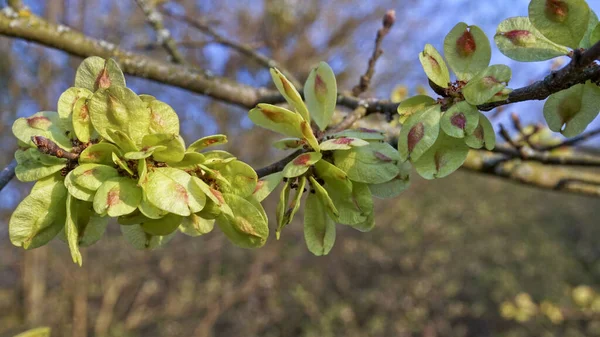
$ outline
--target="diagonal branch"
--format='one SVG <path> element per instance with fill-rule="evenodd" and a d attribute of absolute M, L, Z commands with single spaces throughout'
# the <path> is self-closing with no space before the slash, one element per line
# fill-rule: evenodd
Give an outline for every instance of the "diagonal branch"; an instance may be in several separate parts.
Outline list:
<path fill-rule="evenodd" d="M 13 159 L 5 168 L 0 171 L 0 191 L 12 180 L 15 175 L 15 169 L 17 165 L 17 163 L 15 159 Z"/>
<path fill-rule="evenodd" d="M 181 64 L 185 64 L 185 59 L 178 49 L 175 40 L 173 39 L 169 30 L 165 28 L 161 14 L 151 2 L 146 0 L 135 0 L 138 5 L 145 15 L 149 24 L 151 25 L 156 32 L 157 41 L 167 52 L 174 63 Z"/>
<path fill-rule="evenodd" d="M 211 27 L 210 23 L 205 22 L 201 19 L 183 15 L 179 15 L 165 10 L 164 13 L 168 16 L 178 20 L 184 21 L 193 27 L 211 37 L 217 43 L 230 48 L 268 68 L 276 68 L 282 72 L 294 85 L 297 88 L 302 88 L 301 84 L 292 73 L 287 70 L 278 62 L 256 51 L 253 46 L 232 40 L 219 33 Z"/>
<path fill-rule="evenodd" d="M 261 95 L 268 95 L 274 91 L 263 88 L 256 88 L 233 81 L 222 77 L 212 76 L 205 71 L 198 71 L 179 65 L 159 61 L 141 54 L 131 52 L 120 48 L 114 44 L 103 40 L 95 39 L 62 25 L 53 24 L 33 14 L 27 17 L 19 17 L 16 13 L 7 11 L 0 11 L 0 35 L 18 38 L 34 42 L 63 51 L 72 55 L 81 57 L 98 56 L 106 58 L 114 58 L 119 64 L 125 73 L 135 76 L 177 87 L 214 98 L 221 101 L 245 107 L 253 107 Z"/>
<path fill-rule="evenodd" d="M 381 46 L 382 42 L 384 38 L 389 32 L 391 28 L 395 22 L 395 10 L 388 10 L 385 14 L 382 21 L 382 26 L 377 32 L 376 36 L 374 49 L 372 54 L 368 62 L 368 66 L 365 74 L 361 76 L 359 83 L 352 89 L 353 96 L 358 96 L 367 90 L 370 84 L 372 78 L 375 72 L 375 67 L 376 63 L 379 58 L 383 53 Z"/>

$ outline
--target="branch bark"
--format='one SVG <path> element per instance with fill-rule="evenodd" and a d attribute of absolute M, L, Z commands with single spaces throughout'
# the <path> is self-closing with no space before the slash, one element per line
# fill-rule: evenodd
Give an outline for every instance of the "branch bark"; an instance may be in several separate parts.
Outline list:
<path fill-rule="evenodd" d="M 169 30 L 165 28 L 161 14 L 152 3 L 146 0 L 135 0 L 138 5 L 145 15 L 149 24 L 151 25 L 156 32 L 157 42 L 162 45 L 167 52 L 174 63 L 181 64 L 185 64 L 185 59 L 178 49 L 175 40 L 173 39 Z"/>

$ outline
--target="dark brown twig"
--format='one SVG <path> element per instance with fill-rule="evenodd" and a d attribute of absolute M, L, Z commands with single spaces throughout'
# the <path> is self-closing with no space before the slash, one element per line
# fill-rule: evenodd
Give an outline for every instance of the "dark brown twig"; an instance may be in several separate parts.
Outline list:
<path fill-rule="evenodd" d="M 509 144 L 518 151 L 521 149 L 521 145 L 515 142 L 506 129 L 503 124 L 500 124 L 499 127 L 500 128 L 499 132 L 501 137 Z"/>
<path fill-rule="evenodd" d="M 265 167 L 256 170 L 258 177 L 261 178 L 270 174 L 277 172 L 282 171 L 285 166 L 286 165 L 299 155 L 307 151 L 303 150 L 297 150 L 292 153 L 284 158 L 269 165 Z"/>
<path fill-rule="evenodd" d="M 17 165 L 17 163 L 15 159 L 13 159 L 5 168 L 0 171 L 0 192 L 10 181 L 15 175 L 15 169 Z"/>
<path fill-rule="evenodd" d="M 36 146 L 40 152 L 59 158 L 64 158 L 69 160 L 74 161 L 78 160 L 80 154 L 66 151 L 56 144 L 56 143 L 49 139 L 41 136 L 32 136 L 32 141 Z"/>
<path fill-rule="evenodd" d="M 385 14 L 382 21 L 382 26 L 377 32 L 373 52 L 368 62 L 368 66 L 365 74 L 361 76 L 358 84 L 352 89 L 352 93 L 355 97 L 359 95 L 367 90 L 370 84 L 372 78 L 375 72 L 375 66 L 378 59 L 383 54 L 383 50 L 381 46 L 383 40 L 388 33 L 395 22 L 396 18 L 394 10 L 388 10 Z"/>

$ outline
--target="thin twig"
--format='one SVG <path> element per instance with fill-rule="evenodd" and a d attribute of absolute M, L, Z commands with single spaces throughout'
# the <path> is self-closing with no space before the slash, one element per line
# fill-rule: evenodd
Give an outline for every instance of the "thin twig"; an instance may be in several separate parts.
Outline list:
<path fill-rule="evenodd" d="M 265 167 L 256 170 L 258 177 L 261 178 L 270 174 L 277 172 L 282 171 L 286 164 L 290 162 L 299 155 L 307 151 L 303 150 L 297 150 L 292 153 L 284 158 Z"/>
<path fill-rule="evenodd" d="M 342 131 L 349 128 L 357 121 L 363 117 L 366 113 L 366 107 L 360 106 L 354 110 L 346 115 L 342 121 L 338 124 L 332 127 L 328 133 L 334 133 Z"/>
<path fill-rule="evenodd" d="M 537 162 L 547 165 L 577 166 L 596 167 L 600 167 L 600 157 L 598 156 L 584 154 L 554 155 L 548 152 L 541 152 L 533 150 L 527 151 L 519 150 L 514 148 L 513 145 L 508 146 L 501 144 L 497 144 L 495 148 L 490 152 L 505 155 L 507 159 L 520 159 L 528 161 Z"/>
<path fill-rule="evenodd" d="M 514 142 L 514 141 L 507 130 L 506 129 L 503 124 L 500 124 L 499 127 L 500 128 L 499 132 L 501 137 L 509 144 L 518 151 L 521 147 L 518 143 Z"/>
<path fill-rule="evenodd" d="M 568 139 L 560 143 L 553 145 L 539 148 L 540 151 L 550 151 L 558 148 L 577 145 L 577 144 L 587 140 L 595 136 L 600 135 L 600 128 L 587 132 L 583 133 L 578 136 Z"/>
<path fill-rule="evenodd" d="M 179 64 L 184 64 L 185 60 L 183 56 L 177 48 L 177 44 L 171 35 L 168 29 L 165 28 L 161 13 L 157 10 L 153 4 L 146 0 L 135 0 L 138 5 L 145 15 L 149 24 L 151 25 L 156 32 L 157 42 L 163 46 L 163 47 L 168 53 L 173 62 Z"/>
<path fill-rule="evenodd" d="M 292 73 L 285 69 L 280 63 L 256 51 L 251 45 L 239 42 L 224 36 L 211 27 L 210 24 L 199 18 L 196 18 L 185 15 L 180 15 L 164 10 L 164 14 L 174 19 L 183 21 L 200 31 L 213 38 L 215 43 L 217 43 L 233 49 L 246 56 L 254 60 L 260 64 L 268 68 L 276 68 L 282 72 L 287 79 L 291 81 L 296 88 L 302 88 L 301 84 Z"/>
<path fill-rule="evenodd" d="M 15 175 L 15 169 L 17 165 L 17 163 L 15 159 L 13 159 L 5 168 L 0 171 L 0 192 L 10 181 Z"/>
<path fill-rule="evenodd" d="M 383 50 L 381 46 L 383 40 L 388 33 L 395 22 L 396 16 L 394 10 L 388 10 L 385 14 L 382 21 L 382 26 L 377 32 L 373 52 L 368 62 L 368 66 L 365 74 L 361 76 L 359 82 L 352 90 L 353 96 L 358 96 L 367 90 L 370 84 L 372 78 L 375 72 L 375 66 L 378 59 L 383 54 Z"/>

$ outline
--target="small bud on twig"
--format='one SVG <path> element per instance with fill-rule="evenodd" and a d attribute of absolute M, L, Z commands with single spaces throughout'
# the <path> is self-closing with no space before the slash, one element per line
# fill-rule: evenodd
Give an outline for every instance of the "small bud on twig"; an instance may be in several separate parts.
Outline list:
<path fill-rule="evenodd" d="M 395 10 L 391 9 L 386 12 L 383 18 L 383 27 L 387 29 L 390 29 L 393 25 L 394 24 L 396 19 L 396 15 Z"/>

